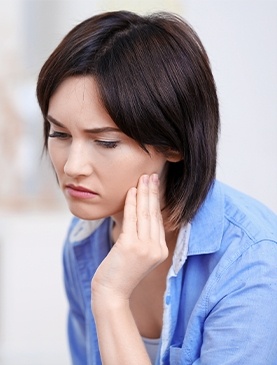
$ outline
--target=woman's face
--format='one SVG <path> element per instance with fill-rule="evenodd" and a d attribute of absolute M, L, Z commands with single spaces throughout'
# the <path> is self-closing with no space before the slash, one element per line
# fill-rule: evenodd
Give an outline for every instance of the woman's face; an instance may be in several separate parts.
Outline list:
<path fill-rule="evenodd" d="M 144 174 L 158 173 L 161 177 L 167 158 L 150 146 L 147 147 L 149 154 L 142 150 L 137 143 L 119 130 L 100 102 L 96 82 L 90 77 L 72 77 L 64 80 L 51 98 L 47 117 L 51 127 L 48 142 L 49 154 L 58 178 L 59 184 L 67 200 L 70 209 L 73 214 L 83 219 L 97 219 L 108 216 L 121 217 L 127 191 L 132 187 L 136 187 L 140 176 Z"/>

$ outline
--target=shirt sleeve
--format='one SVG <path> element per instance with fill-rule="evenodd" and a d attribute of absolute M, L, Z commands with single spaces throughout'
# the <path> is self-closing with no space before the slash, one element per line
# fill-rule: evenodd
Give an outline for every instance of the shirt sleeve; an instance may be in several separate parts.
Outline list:
<path fill-rule="evenodd" d="M 203 325 L 203 341 L 199 358 L 192 362 L 193 365 L 262 365 L 277 365 L 277 317 L 276 313 L 277 305 L 277 246 L 275 242 L 263 241 L 252 246 L 238 258 L 225 267 L 223 272 L 218 277 L 214 287 L 210 289 L 210 294 L 207 299 L 206 310 L 206 318 Z"/>
<path fill-rule="evenodd" d="M 86 334 L 85 311 L 85 306 L 80 287 L 76 270 L 76 262 L 72 245 L 67 238 L 64 246 L 63 257 L 64 279 L 65 289 L 69 304 L 68 323 L 68 338 L 72 361 L 72 365 L 87 365 L 86 344 Z M 74 224 L 73 220 L 72 227 Z"/>

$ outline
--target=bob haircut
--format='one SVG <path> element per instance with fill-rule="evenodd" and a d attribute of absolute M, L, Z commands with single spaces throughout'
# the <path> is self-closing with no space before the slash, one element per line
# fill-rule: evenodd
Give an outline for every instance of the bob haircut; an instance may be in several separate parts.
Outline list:
<path fill-rule="evenodd" d="M 176 153 L 182 157 L 179 162 L 168 162 L 165 187 L 165 201 L 171 227 L 176 228 L 192 219 L 204 200 L 215 178 L 217 145 L 219 125 L 219 112 L 216 88 L 206 52 L 199 38 L 192 28 L 179 16 L 164 12 L 143 16 L 127 11 L 115 11 L 96 15 L 75 26 L 65 37 L 44 64 L 39 74 L 37 86 L 37 97 L 44 119 L 44 146 L 47 151 L 49 124 L 46 118 L 50 99 L 59 85 L 67 78 L 73 76 L 91 76 L 96 80 L 103 105 L 117 126 L 127 135 L 135 140 L 147 153 L 147 145 L 152 145 L 159 151 L 168 155 Z"/>

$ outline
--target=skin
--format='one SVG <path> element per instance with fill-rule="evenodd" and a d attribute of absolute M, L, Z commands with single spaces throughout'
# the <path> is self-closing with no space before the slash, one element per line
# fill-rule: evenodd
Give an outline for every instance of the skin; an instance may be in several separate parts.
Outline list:
<path fill-rule="evenodd" d="M 50 157 L 57 175 L 60 186 L 65 195 L 71 212 L 84 219 L 97 219 L 108 216 L 113 216 L 118 223 L 122 223 L 122 215 L 127 191 L 132 187 L 136 187 L 141 175 L 156 173 L 161 177 L 167 159 L 162 154 L 155 151 L 153 147 L 148 146 L 150 156 L 140 148 L 136 142 L 121 132 L 107 113 L 99 100 L 97 87 L 93 79 L 88 77 L 70 78 L 62 83 L 50 100 L 48 115 L 51 126 L 48 145 Z M 93 199 L 75 199 L 69 195 L 66 188 L 68 184 L 80 185 L 97 193 Z M 114 128 L 114 131 L 91 133 L 87 130 L 106 127 Z M 61 126 L 54 125 L 54 120 L 58 122 Z M 59 133 L 55 138 L 53 133 Z"/>
<path fill-rule="evenodd" d="M 63 81 L 49 101 L 48 119 L 51 125 L 48 143 L 49 154 L 61 188 L 66 198 L 69 208 L 73 214 L 83 219 L 91 220 L 111 216 L 114 221 L 113 236 L 114 246 L 97 270 L 92 280 L 91 287 L 93 300 L 92 309 L 95 318 L 101 355 L 103 364 L 151 364 L 141 339 L 141 335 L 152 337 L 159 336 L 162 323 L 162 300 L 166 276 L 170 263 L 176 240 L 176 232 L 165 232 L 161 210 L 164 172 L 169 158 L 158 152 L 151 146 L 147 146 L 149 155 L 133 140 L 120 131 L 107 113 L 100 101 L 96 82 L 90 77 L 72 77 Z M 147 303 L 146 298 L 154 298 Z"/>

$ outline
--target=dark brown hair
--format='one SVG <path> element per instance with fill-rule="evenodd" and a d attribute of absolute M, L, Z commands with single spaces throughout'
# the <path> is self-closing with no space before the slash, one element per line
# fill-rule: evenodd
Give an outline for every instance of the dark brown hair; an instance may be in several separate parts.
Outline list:
<path fill-rule="evenodd" d="M 44 133 L 46 150 L 50 125 L 46 119 L 50 98 L 62 81 L 71 76 L 92 76 L 97 82 L 103 104 L 116 125 L 127 135 L 135 140 L 147 151 L 147 145 L 152 145 L 159 151 L 166 153 L 176 151 L 182 156 L 182 160 L 174 163 L 168 162 L 166 181 L 165 200 L 172 226 L 176 227 L 192 219 L 205 198 L 215 178 L 216 164 L 216 151 L 218 138 L 219 120 L 218 102 L 215 85 L 208 58 L 202 43 L 192 28 L 181 17 L 167 13 L 158 13 L 146 16 L 142 16 L 126 11 L 119 11 L 99 14 L 84 21 L 70 31 L 46 61 L 39 74 L 37 86 L 37 97 L 44 119 Z"/>

